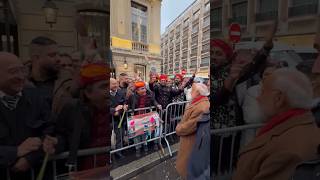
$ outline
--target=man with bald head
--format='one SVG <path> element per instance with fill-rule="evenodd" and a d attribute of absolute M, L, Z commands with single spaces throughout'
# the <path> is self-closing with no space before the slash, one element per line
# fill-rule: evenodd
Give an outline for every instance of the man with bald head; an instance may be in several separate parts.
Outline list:
<path fill-rule="evenodd" d="M 110 78 L 110 97 L 111 101 L 110 112 L 113 117 L 114 123 L 113 122 L 114 127 L 113 128 L 116 135 L 116 148 L 120 148 L 121 146 L 121 137 L 124 137 L 124 132 L 126 125 L 125 125 L 126 120 L 124 119 L 120 130 L 118 127 L 120 120 L 120 118 L 123 112 L 124 106 L 124 104 L 126 100 L 126 91 L 121 90 L 119 86 L 119 82 L 115 79 L 114 78 Z M 121 159 L 125 157 L 119 152 L 115 154 L 117 155 L 116 156 Z M 122 134 L 121 132 L 122 130 Z"/>
<path fill-rule="evenodd" d="M 305 75 L 293 69 L 286 68 L 282 68 L 276 70 L 263 79 L 260 95 L 256 98 L 260 108 L 258 109 L 264 117 L 265 124 L 258 132 L 254 140 L 245 147 L 240 153 L 236 172 L 233 179 L 236 180 L 246 180 L 250 179 L 261 180 L 279 180 L 290 179 L 297 165 L 305 161 L 314 159 L 318 157 L 317 150 L 320 143 L 320 129 L 316 127 L 314 118 L 310 110 L 313 103 L 313 91 L 311 83 Z"/>
<path fill-rule="evenodd" d="M 50 110 L 48 105 L 43 99 L 39 97 L 34 88 L 24 89 L 27 72 L 21 61 L 14 55 L 6 52 L 0 52 L 0 123 L 0 177 L 6 177 L 6 169 L 8 168 L 11 175 L 11 179 L 28 179 L 29 177 L 23 173 L 27 171 L 32 167 L 36 166 L 43 154 L 41 137 L 48 133 L 47 129 L 50 117 Z"/>

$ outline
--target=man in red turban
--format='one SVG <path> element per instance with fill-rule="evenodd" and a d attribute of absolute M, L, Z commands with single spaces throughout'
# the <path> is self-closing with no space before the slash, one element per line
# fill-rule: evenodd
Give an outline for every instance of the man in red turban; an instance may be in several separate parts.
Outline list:
<path fill-rule="evenodd" d="M 212 61 L 215 65 L 220 66 L 227 64 L 231 59 L 233 55 L 233 50 L 231 46 L 226 42 L 220 39 L 212 39 L 210 43 L 211 47 L 211 57 Z"/>

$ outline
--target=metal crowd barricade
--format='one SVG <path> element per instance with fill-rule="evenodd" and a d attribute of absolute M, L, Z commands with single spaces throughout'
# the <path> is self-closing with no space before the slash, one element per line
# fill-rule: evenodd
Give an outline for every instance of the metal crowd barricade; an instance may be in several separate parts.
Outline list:
<path fill-rule="evenodd" d="M 170 156 L 172 156 L 172 152 L 169 141 L 168 141 L 167 137 L 170 136 L 175 135 L 176 132 L 175 129 L 177 125 L 182 118 L 184 114 L 185 110 L 186 107 L 189 102 L 190 101 L 182 101 L 184 102 L 179 102 L 171 103 L 167 106 L 164 112 L 165 122 L 164 129 L 164 133 L 163 135 L 167 146 L 170 154 Z"/>
<path fill-rule="evenodd" d="M 52 167 L 47 166 L 46 172 L 47 171 L 52 171 L 52 178 L 49 179 L 58 180 L 66 180 L 70 179 L 70 172 L 67 166 L 65 166 L 66 170 L 64 173 L 60 174 L 57 171 L 57 161 L 61 161 L 65 160 L 64 164 L 65 163 L 69 156 L 69 152 L 63 152 L 63 153 L 50 157 L 49 162 L 48 160 L 48 165 L 50 164 Z M 94 169 L 96 166 L 96 159 L 97 155 L 101 155 L 105 154 L 107 156 L 109 155 L 111 147 L 98 147 L 100 148 L 95 148 L 85 149 L 79 150 L 77 154 L 77 158 L 94 156 L 93 157 L 94 163 Z M 35 180 L 38 173 L 34 169 L 30 169 L 30 176 L 31 180 Z M 11 180 L 10 172 L 8 168 L 7 171 L 7 180 Z M 71 172 L 76 172 L 78 168 L 75 168 L 75 170 Z M 48 179 L 48 177 L 44 177 L 44 179 Z"/>
<path fill-rule="evenodd" d="M 212 167 L 210 168 L 215 169 L 213 173 L 213 177 L 220 178 L 231 178 L 232 175 L 234 170 L 233 168 L 235 164 L 235 152 L 240 152 L 237 150 L 239 150 L 243 147 L 253 139 L 258 129 L 264 125 L 262 124 L 249 124 L 251 125 L 246 125 L 227 128 L 217 129 L 212 129 L 211 132 L 211 138 L 214 136 L 218 137 L 218 141 L 219 148 L 218 153 L 213 152 L 216 149 L 211 149 L 211 161 L 215 161 L 215 158 L 218 158 L 218 163 L 217 167 Z M 222 156 L 226 157 L 224 153 L 228 153 L 227 156 L 230 155 L 230 157 L 228 157 L 229 163 L 228 161 L 226 169 L 222 170 L 222 163 L 226 163 L 227 162 L 223 162 Z M 231 147 L 227 152 L 224 147 L 224 144 L 230 143 L 230 142 L 225 142 L 231 139 L 231 143 Z M 211 139 L 211 143 L 218 143 Z M 237 139 L 235 138 L 240 135 L 240 139 L 235 140 Z M 239 143 L 239 147 L 236 147 L 236 143 Z M 218 154 L 218 157 L 212 156 L 215 155 Z M 239 142 L 235 141 L 239 140 Z M 234 149 L 237 148 L 239 149 Z"/>
<path fill-rule="evenodd" d="M 126 139 L 125 138 L 127 134 L 126 135 L 127 128 L 125 125 L 125 121 L 131 116 L 135 115 L 144 114 L 151 112 L 157 111 L 158 112 L 161 119 L 163 119 L 163 110 L 160 110 L 153 106 L 154 107 L 149 107 L 136 109 L 125 112 L 125 115 L 122 123 L 122 127 L 118 129 L 120 132 L 120 137 L 116 137 L 116 138 L 120 138 L 120 147 L 116 147 L 116 148 L 110 151 L 110 162 L 112 158 L 111 159 L 112 154 L 126 150 L 130 148 L 137 147 L 135 146 L 141 145 L 147 142 L 157 141 L 158 139 L 160 146 L 161 140 L 163 127 L 163 123 L 160 122 L 160 134 L 158 137 L 154 137 L 145 141 L 144 141 L 137 143 L 131 142 L 130 140 Z M 114 132 L 117 130 L 114 128 L 118 128 L 118 123 L 115 122 L 114 117 L 112 117 L 112 124 Z M 120 117 L 122 116 L 120 113 Z"/>

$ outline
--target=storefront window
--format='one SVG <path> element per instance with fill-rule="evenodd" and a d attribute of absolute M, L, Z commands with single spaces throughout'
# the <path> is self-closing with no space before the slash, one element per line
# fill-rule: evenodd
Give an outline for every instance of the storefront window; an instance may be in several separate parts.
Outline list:
<path fill-rule="evenodd" d="M 144 81 L 145 79 L 146 81 L 146 66 L 144 65 L 135 64 L 134 67 L 134 73 Z"/>
<path fill-rule="evenodd" d="M 95 39 L 97 47 L 100 48 L 107 48 L 107 39 L 109 34 L 107 30 L 110 27 L 108 27 L 106 22 L 108 18 L 107 12 L 104 12 L 100 10 L 82 10 L 78 13 L 82 16 L 83 16 L 85 21 L 88 26 L 88 34 L 91 38 Z"/>

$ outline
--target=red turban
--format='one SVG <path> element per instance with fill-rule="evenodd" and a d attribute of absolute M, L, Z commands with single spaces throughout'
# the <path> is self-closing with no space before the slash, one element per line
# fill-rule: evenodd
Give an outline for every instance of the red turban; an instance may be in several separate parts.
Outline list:
<path fill-rule="evenodd" d="M 220 39 L 212 39 L 210 43 L 211 47 L 218 47 L 222 49 L 222 50 L 226 55 L 228 59 L 232 57 L 233 53 L 233 49 L 232 48 L 229 44 L 224 41 Z"/>
<path fill-rule="evenodd" d="M 137 81 L 139 82 L 135 82 L 135 87 L 138 88 L 145 87 L 145 83 L 142 81 Z"/>
<path fill-rule="evenodd" d="M 98 81 L 103 81 L 103 80 L 107 81 L 109 77 L 109 74 L 108 69 L 106 64 L 99 63 L 95 63 L 93 64 L 88 64 L 81 67 L 80 74 L 80 85 L 84 87 L 88 85 L 92 84 Z"/>
<path fill-rule="evenodd" d="M 181 81 L 183 78 L 184 77 L 180 74 L 176 74 L 175 77 L 180 79 Z"/>
<path fill-rule="evenodd" d="M 168 79 L 167 75 L 162 74 L 159 78 L 161 80 L 167 80 Z"/>

